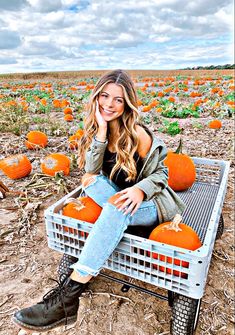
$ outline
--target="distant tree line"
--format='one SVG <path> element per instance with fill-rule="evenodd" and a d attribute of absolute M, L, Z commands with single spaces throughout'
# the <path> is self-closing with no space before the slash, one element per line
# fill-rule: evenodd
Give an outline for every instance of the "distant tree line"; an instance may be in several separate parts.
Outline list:
<path fill-rule="evenodd" d="M 223 65 L 218 65 L 202 66 L 189 67 L 182 69 L 185 70 L 211 70 L 215 69 L 216 70 L 231 69 L 235 69 L 235 64 L 227 64 Z"/>

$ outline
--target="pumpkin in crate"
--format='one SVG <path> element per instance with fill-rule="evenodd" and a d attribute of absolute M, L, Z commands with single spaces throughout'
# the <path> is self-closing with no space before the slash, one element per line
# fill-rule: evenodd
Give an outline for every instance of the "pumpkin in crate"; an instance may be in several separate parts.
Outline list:
<path fill-rule="evenodd" d="M 58 153 L 54 153 L 47 156 L 42 160 L 41 165 L 41 171 L 46 174 L 48 175 L 55 176 L 56 173 L 59 172 L 63 172 L 65 176 L 66 175 L 69 175 L 70 169 L 70 160 L 66 155 Z"/>
<path fill-rule="evenodd" d="M 63 207 L 62 212 L 63 215 L 77 219 L 83 221 L 91 223 L 95 223 L 99 216 L 102 210 L 102 207 L 101 207 L 91 198 L 87 196 L 83 196 L 85 197 L 80 197 L 75 199 L 73 198 L 68 199 L 65 206 Z M 64 227 L 64 230 L 69 232 L 74 233 L 74 229 L 70 228 Z M 80 235 L 84 236 L 84 232 Z"/>
<path fill-rule="evenodd" d="M 196 177 L 196 170 L 195 165 L 192 159 L 187 155 L 182 153 L 182 140 L 180 139 L 179 145 L 176 151 L 174 152 L 169 151 L 165 160 L 164 159 L 164 163 L 168 168 L 168 177 L 169 175 L 168 183 L 171 188 L 175 191 L 183 191 L 187 189 L 192 186 L 195 181 Z"/>
<path fill-rule="evenodd" d="M 0 160 L 0 168 L 3 172 L 7 176 L 12 179 L 19 179 L 25 177 L 31 173 L 32 167 L 30 160 L 28 159 L 26 155 L 22 154 L 16 154 L 18 155 L 13 155 L 5 158 L 5 159 Z"/>
<path fill-rule="evenodd" d="M 26 147 L 29 149 L 43 148 L 47 146 L 48 140 L 47 135 L 44 133 L 40 131 L 30 131 L 26 136 L 27 140 L 25 142 Z"/>
<path fill-rule="evenodd" d="M 166 222 L 159 225 L 150 233 L 149 239 L 155 241 L 166 244 L 194 251 L 202 246 L 202 244 L 196 232 L 189 226 L 181 222 L 182 218 L 178 213 L 172 222 Z M 172 257 L 167 256 L 163 255 L 159 255 L 153 252 L 152 257 L 161 261 L 172 264 L 173 262 Z M 185 261 L 182 261 L 178 259 L 174 259 L 174 264 L 187 268 L 189 267 L 189 263 Z M 187 274 L 173 269 L 173 275 L 182 277 L 187 279 Z M 166 268 L 163 266 L 159 266 L 159 270 L 168 274 L 172 274 L 172 269 Z M 154 265 L 155 269 L 158 265 Z"/>

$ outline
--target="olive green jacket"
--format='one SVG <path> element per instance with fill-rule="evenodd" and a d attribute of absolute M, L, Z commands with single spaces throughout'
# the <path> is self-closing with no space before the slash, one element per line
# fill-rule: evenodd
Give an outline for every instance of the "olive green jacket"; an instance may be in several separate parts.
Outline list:
<path fill-rule="evenodd" d="M 153 200 L 157 206 L 159 222 L 164 222 L 172 220 L 176 213 L 181 214 L 185 208 L 184 204 L 177 194 L 168 186 L 168 169 L 163 163 L 164 160 L 167 154 L 166 148 L 163 142 L 157 138 L 155 134 L 145 127 L 144 128 L 150 135 L 152 139 L 152 144 L 150 150 L 147 155 L 143 160 L 143 166 L 140 172 L 135 185 L 145 193 L 144 201 Z M 89 173 L 98 174 L 102 169 L 104 153 L 107 146 L 108 142 L 103 143 L 93 139 L 90 147 L 86 154 L 85 172 Z"/>

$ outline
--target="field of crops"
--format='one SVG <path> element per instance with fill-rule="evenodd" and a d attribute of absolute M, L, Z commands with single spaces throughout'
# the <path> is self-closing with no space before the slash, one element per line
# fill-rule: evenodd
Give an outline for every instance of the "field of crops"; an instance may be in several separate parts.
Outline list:
<path fill-rule="evenodd" d="M 43 213 L 46 208 L 79 185 L 83 171 L 78 170 L 76 149 L 79 136 L 82 132 L 83 122 L 90 93 L 102 71 L 83 73 L 49 73 L 33 75 L 0 76 L 0 161 L 13 155 L 26 155 L 32 166 L 31 174 L 23 178 L 15 179 L 7 178 L 6 171 L 0 170 L 0 241 L 1 250 L 0 263 L 1 290 L 0 295 L 0 334 L 9 335 L 18 334 L 17 328 L 10 321 L 12 313 L 16 310 L 38 301 L 53 285 L 49 277 L 55 278 L 60 255 L 47 247 Z M 234 127 L 234 74 L 232 70 L 218 71 L 130 71 L 137 89 L 140 119 L 162 139 L 170 150 L 175 149 L 182 138 L 184 152 L 191 156 L 219 159 L 230 161 L 230 172 L 227 193 L 223 210 L 225 229 L 221 240 L 216 242 L 204 297 L 203 298 L 197 335 L 206 335 L 210 334 L 229 335 L 234 334 L 234 278 L 233 213 L 234 157 L 233 149 Z M 167 303 L 142 293 L 130 290 L 125 296 L 120 290 L 120 285 L 112 283 L 98 277 L 91 283 L 87 292 L 82 295 L 77 324 L 62 333 L 70 335 L 104 335 L 164 335 L 169 334 L 170 309 Z M 55 177 L 44 174 L 41 167 L 42 161 L 51 153 L 65 154 L 70 160 L 70 171 L 68 175 L 57 173 Z M 38 130 L 45 133 L 48 141 L 45 147 L 35 146 L 32 151 L 25 143 L 28 132 Z M 48 332 L 48 334 L 61 334 L 61 329 Z"/>

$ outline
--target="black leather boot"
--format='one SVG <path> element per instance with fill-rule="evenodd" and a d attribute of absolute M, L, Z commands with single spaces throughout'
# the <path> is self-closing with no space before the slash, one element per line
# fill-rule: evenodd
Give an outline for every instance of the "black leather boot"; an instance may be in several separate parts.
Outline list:
<path fill-rule="evenodd" d="M 57 286 L 51 290 L 44 296 L 42 301 L 28 308 L 26 308 L 16 312 L 13 317 L 13 321 L 20 327 L 28 330 L 43 331 L 47 331 L 54 328 L 58 326 L 65 325 L 76 321 L 77 317 L 77 313 L 79 305 L 79 298 L 81 294 L 84 290 L 88 284 L 79 283 L 68 278 L 64 281 L 61 277 Z"/>

